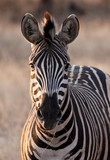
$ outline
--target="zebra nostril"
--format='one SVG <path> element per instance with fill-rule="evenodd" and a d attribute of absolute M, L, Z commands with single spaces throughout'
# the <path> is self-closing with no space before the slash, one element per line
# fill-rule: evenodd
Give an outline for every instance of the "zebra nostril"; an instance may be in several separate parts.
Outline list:
<path fill-rule="evenodd" d="M 39 119 L 40 120 L 44 120 L 44 116 L 43 116 L 41 111 L 38 109 L 37 114 L 37 115 Z"/>
<path fill-rule="evenodd" d="M 62 116 L 62 112 L 60 110 L 57 115 L 57 118 L 56 118 L 59 122 L 61 120 Z"/>

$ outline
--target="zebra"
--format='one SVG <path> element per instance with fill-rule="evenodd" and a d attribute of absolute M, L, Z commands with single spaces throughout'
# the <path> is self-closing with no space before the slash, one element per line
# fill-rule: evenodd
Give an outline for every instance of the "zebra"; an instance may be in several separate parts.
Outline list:
<path fill-rule="evenodd" d="M 67 17 L 64 21 L 59 32 L 60 33 L 56 33 L 55 21 L 51 14 L 45 11 L 44 18 L 44 22 L 42 26 L 42 31 L 40 31 L 39 24 L 36 19 L 32 14 L 28 13 L 23 17 L 21 24 L 21 30 L 24 36 L 31 44 L 32 52 L 29 58 L 29 64 L 31 69 L 30 82 L 30 89 L 32 102 L 32 106 L 29 114 L 23 129 L 21 139 L 21 152 L 22 160 L 110 160 L 110 76 L 99 69 L 92 67 L 76 65 L 71 66 L 69 55 L 67 54 L 68 44 L 72 42 L 77 36 L 79 32 L 79 21 L 77 17 L 73 14 Z"/>

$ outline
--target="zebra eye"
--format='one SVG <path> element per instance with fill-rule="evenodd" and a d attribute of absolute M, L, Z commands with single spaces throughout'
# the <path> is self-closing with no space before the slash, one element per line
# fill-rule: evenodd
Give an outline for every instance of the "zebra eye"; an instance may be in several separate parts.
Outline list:
<path fill-rule="evenodd" d="M 65 70 L 67 70 L 70 64 L 68 63 L 66 63 L 65 66 Z"/>
<path fill-rule="evenodd" d="M 29 63 L 30 66 L 33 70 L 34 68 L 34 64 L 33 63 Z"/>

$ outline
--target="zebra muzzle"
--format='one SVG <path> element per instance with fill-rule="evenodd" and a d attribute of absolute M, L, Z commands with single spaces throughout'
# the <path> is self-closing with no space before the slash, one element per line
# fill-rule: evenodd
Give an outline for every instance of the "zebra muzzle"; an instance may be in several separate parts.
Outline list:
<path fill-rule="evenodd" d="M 50 130 L 54 128 L 55 128 L 55 127 L 58 121 L 59 122 L 62 118 L 62 112 L 57 102 L 58 102 L 57 99 L 57 98 L 56 94 L 52 94 L 54 95 L 50 97 L 47 95 L 46 94 L 43 102 L 39 109 L 37 111 L 37 117 L 39 121 L 39 122 L 42 126 L 44 128 Z"/>

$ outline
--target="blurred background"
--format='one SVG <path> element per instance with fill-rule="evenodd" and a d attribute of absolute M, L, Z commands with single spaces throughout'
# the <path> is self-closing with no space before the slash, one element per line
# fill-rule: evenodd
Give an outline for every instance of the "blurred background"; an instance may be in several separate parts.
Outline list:
<path fill-rule="evenodd" d="M 20 27 L 20 23 L 22 18 L 27 11 L 35 15 L 40 23 L 41 22 L 45 11 L 49 11 L 55 18 L 57 22 L 57 30 L 59 30 L 60 26 L 63 21 L 68 15 L 72 13 L 76 14 L 80 22 L 80 30 L 79 35 L 75 41 L 71 44 L 69 46 L 68 54 L 70 55 L 72 64 L 93 66 L 97 67 L 110 74 L 110 1 L 108 0 L 45 0 L 0 0 L 0 160 L 20 160 L 20 141 L 21 133 L 23 126 L 25 122 L 31 106 L 31 102 L 29 92 L 29 85 L 30 73 L 28 63 L 28 58 L 31 52 L 30 44 L 26 42 L 21 33 Z"/>

